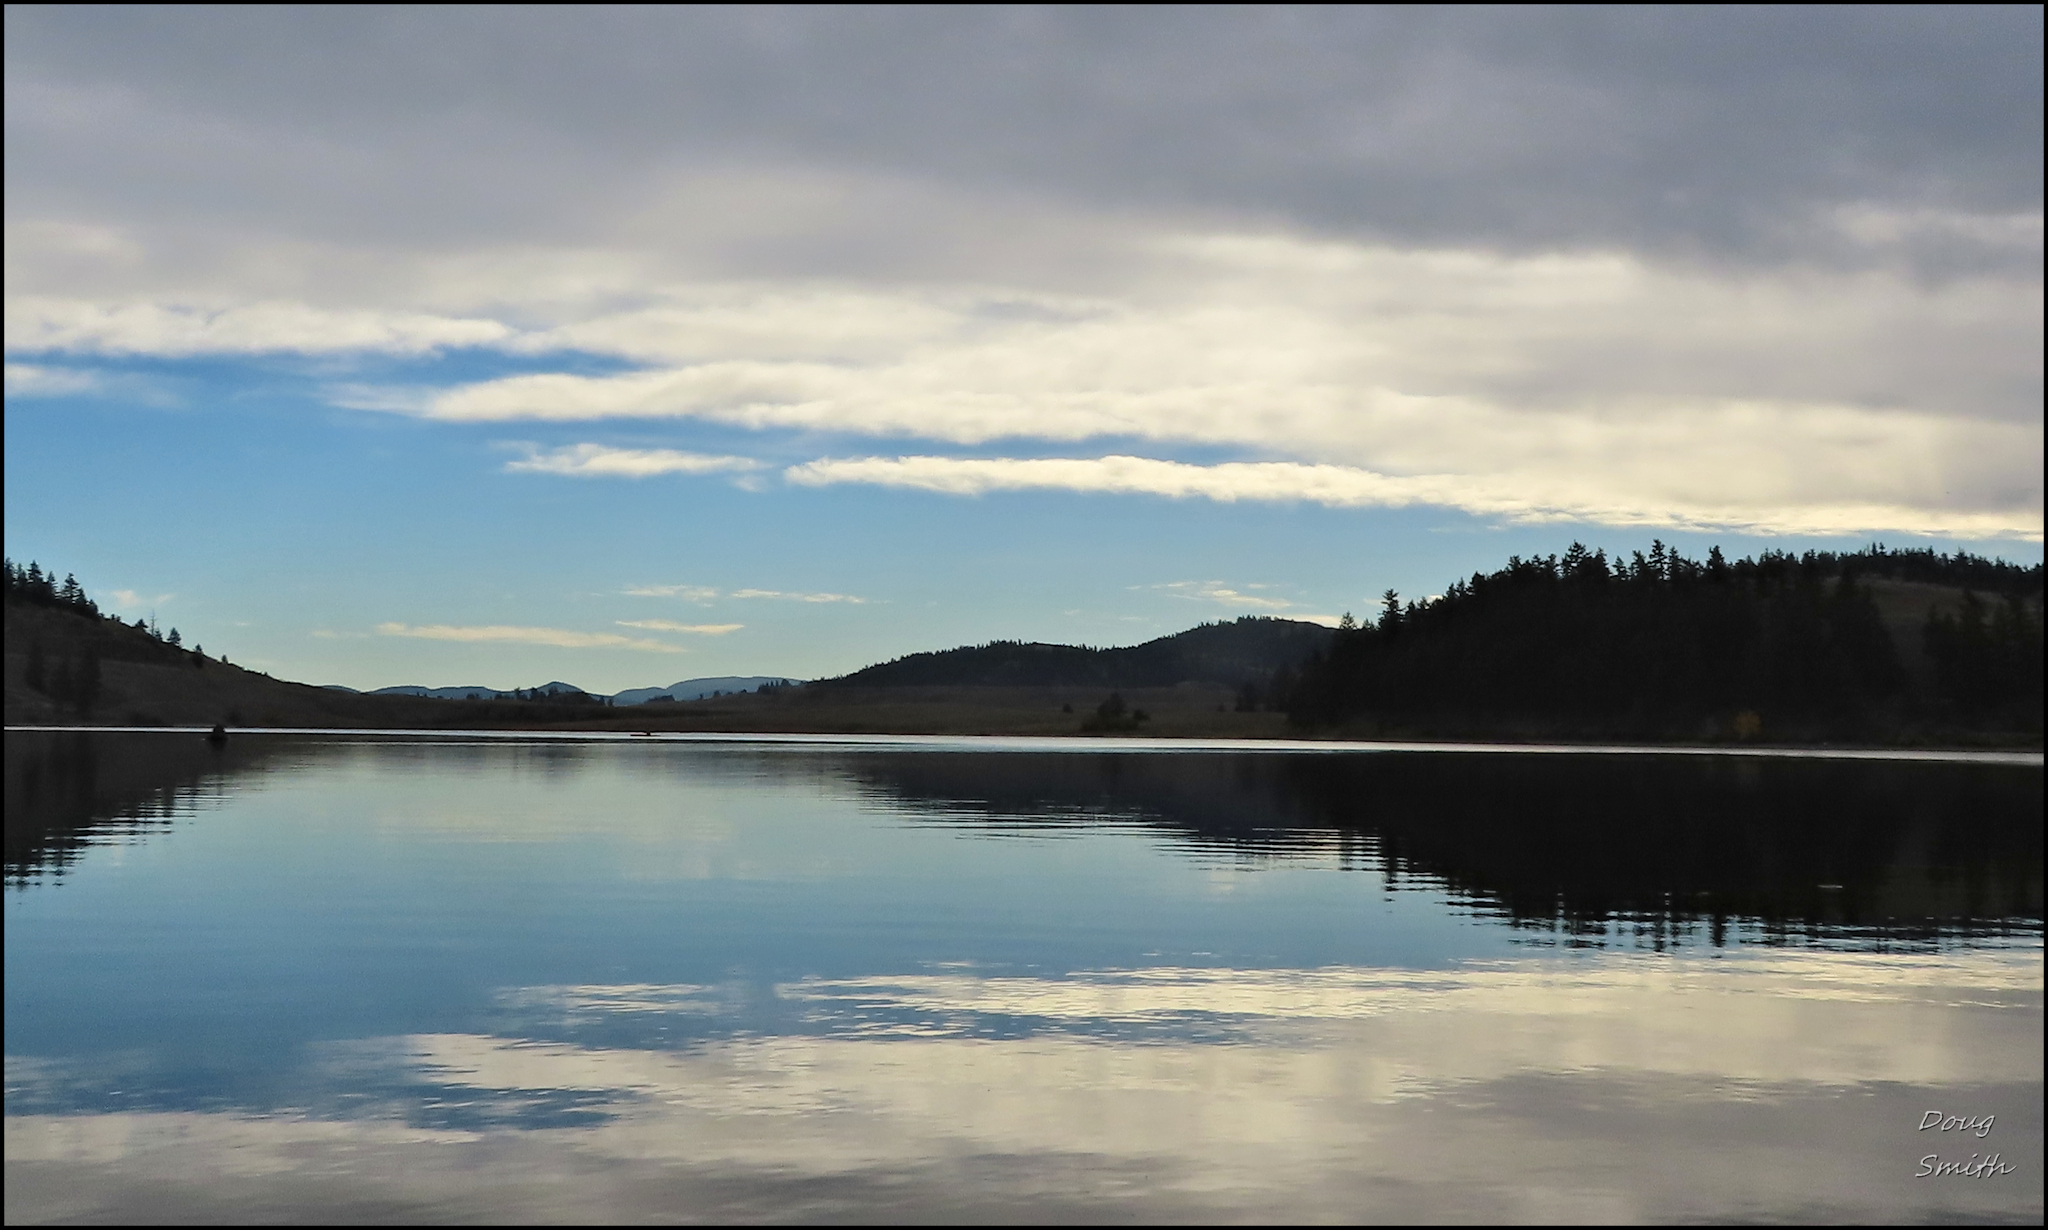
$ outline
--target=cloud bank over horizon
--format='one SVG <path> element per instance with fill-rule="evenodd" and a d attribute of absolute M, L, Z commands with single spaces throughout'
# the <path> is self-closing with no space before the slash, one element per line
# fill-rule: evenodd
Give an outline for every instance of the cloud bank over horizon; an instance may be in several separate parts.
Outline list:
<path fill-rule="evenodd" d="M 1486 515 L 1569 517 L 1616 525 L 1719 524 L 1767 534 L 1881 530 L 2031 539 L 2041 536 L 2042 250 L 2039 12 L 2010 10 L 1540 11 L 607 11 L 111 12 L 10 9 L 7 343 L 31 392 L 83 387 L 99 359 L 274 354 L 427 358 L 459 349 L 517 357 L 520 371 L 397 387 L 335 384 L 330 401 L 446 423 L 716 424 L 759 434 L 1022 445 L 1086 441 L 1239 451 L 1242 465 L 1294 464 L 1304 480 L 1348 466 L 1415 500 Z M 590 478 L 746 470 L 745 458 L 584 442 L 507 468 Z M 549 357 L 603 356 L 622 370 L 549 369 Z M 987 464 L 1045 473 L 1030 449 Z M 826 458 L 798 481 L 847 471 Z"/>

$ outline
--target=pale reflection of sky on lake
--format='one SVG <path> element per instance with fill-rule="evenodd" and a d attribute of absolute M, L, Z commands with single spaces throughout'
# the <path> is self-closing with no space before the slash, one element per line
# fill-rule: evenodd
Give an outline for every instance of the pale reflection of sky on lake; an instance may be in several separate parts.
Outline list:
<path fill-rule="evenodd" d="M 1001 810 L 1021 760 L 981 766 L 985 798 L 964 798 L 962 761 L 865 760 L 842 749 L 390 745 L 287 740 L 183 788 L 168 828 L 103 830 L 62 873 L 20 874 L 11 830 L 7 930 L 7 1220 L 832 1220 L 854 1218 L 1362 1220 L 2038 1220 L 2041 1214 L 2042 962 L 2038 916 L 1946 925 L 1945 940 L 1848 927 L 1800 941 L 1801 921 L 1734 920 L 1720 945 L 1700 937 L 1657 951 L 1610 927 L 1605 947 L 1563 947 L 1443 878 L 1484 874 L 1489 864 L 1382 867 L 1383 847 L 1301 829 L 1278 779 L 1238 763 L 1115 769 L 1116 791 L 1091 795 L 1055 763 L 1030 771 L 1041 807 Z M 1210 830 L 1172 790 L 1190 783 L 1234 815 L 1264 797 L 1257 842 Z M 1997 1153 L 2015 1172 L 1975 1180 L 1914 1177 L 1921 1158 Z M 1942 879 L 1940 832 L 1924 827 L 1885 874 Z M 1916 1130 L 1928 1109 L 1997 1117 L 1986 1136 Z M 2038 793 L 2039 768 L 1999 765 L 2000 772 Z M 1883 902 L 1938 899 L 1893 882 Z M 1996 878 L 1982 842 L 1968 875 Z"/>

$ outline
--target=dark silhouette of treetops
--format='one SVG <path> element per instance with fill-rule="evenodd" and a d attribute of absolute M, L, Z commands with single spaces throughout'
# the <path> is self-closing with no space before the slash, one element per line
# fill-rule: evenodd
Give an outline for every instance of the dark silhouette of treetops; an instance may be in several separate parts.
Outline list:
<path fill-rule="evenodd" d="M 2041 569 L 1930 550 L 1780 553 L 1729 562 L 1717 546 L 1703 562 L 1689 559 L 1659 542 L 1625 560 L 1575 543 L 1562 557 L 1511 558 L 1506 568 L 1455 583 L 1440 597 L 1409 604 L 1387 590 L 1376 622 L 1337 631 L 1327 651 L 1312 655 L 1293 679 L 1275 678 L 1271 691 L 1296 724 L 1312 727 L 1365 726 L 1424 734 L 1501 734 L 1662 737 L 1889 737 L 1932 730 L 2041 731 Z M 1920 636 L 1932 682 L 1914 680 L 1869 590 L 1878 580 L 1963 588 L 1958 612 L 1933 607 Z"/>

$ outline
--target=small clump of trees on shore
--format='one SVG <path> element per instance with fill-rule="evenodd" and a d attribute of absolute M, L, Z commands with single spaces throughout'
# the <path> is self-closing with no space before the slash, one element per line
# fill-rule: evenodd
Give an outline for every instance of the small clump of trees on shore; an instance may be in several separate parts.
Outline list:
<path fill-rule="evenodd" d="M 1405 603 L 1388 590 L 1376 621 L 1343 625 L 1327 650 L 1270 683 L 1269 694 L 1298 726 L 1361 725 L 1426 733 L 1499 733 L 1697 737 L 1701 735 L 1882 737 L 1910 728 L 2040 731 L 2042 720 L 2042 568 L 1930 550 L 1772 553 L 1730 562 L 1716 546 L 1702 562 L 1658 543 L 1625 559 L 1575 543 L 1562 557 L 1511 558 L 1504 569 L 1458 582 L 1437 598 Z M 1932 672 L 1931 687 L 1915 686 L 1867 586 L 1876 577 L 1962 588 L 1959 610 L 1932 609 L 1919 638 Z"/>
<path fill-rule="evenodd" d="M 1112 692 L 1108 698 L 1098 706 L 1093 715 L 1085 719 L 1080 728 L 1082 732 L 1095 734 L 1136 732 L 1151 717 L 1146 710 L 1130 708 L 1120 692 Z"/>

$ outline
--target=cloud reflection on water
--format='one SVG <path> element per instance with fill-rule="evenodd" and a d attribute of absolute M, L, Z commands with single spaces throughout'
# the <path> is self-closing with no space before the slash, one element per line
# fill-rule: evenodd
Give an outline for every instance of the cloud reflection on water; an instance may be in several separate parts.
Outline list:
<path fill-rule="evenodd" d="M 336 1084 L 392 1091 L 351 1111 L 10 1116 L 9 1217 L 128 1216 L 147 1206 L 238 1218 L 346 1180 L 348 1198 L 379 1219 L 827 1219 L 846 1216 L 1130 1216 L 1146 1218 L 1565 1220 L 2035 1218 L 2041 1213 L 2042 956 L 2030 948 L 1923 956 L 1798 951 L 1716 959 L 1627 955 L 1476 963 L 1451 970 L 1146 968 L 1036 977 L 947 968 L 907 976 L 802 980 L 777 987 L 813 1033 L 736 1033 L 685 1047 L 588 1046 L 558 1039 L 578 1019 L 721 1013 L 720 987 L 640 984 L 510 988 L 505 1032 L 412 1035 L 328 1046 L 322 1061 Z M 1990 1147 L 2021 1163 L 2002 1183 L 1931 1185 L 1910 1177 L 1920 1155 Z M 1929 1140 L 1914 1127 L 1930 1107 L 1999 1115 L 1995 1140 Z M 63 1079 L 41 1068 L 10 1073 L 10 1084 Z"/>
<path fill-rule="evenodd" d="M 6 1220 L 260 1221 L 1005 1220 L 2039 1220 L 2042 1069 L 2038 768 L 1550 757 L 958 753 L 238 736 L 224 761 L 194 736 L 13 736 L 9 739 L 10 873 Z M 1998 1148 L 2021 1171 L 1984 1182 L 1914 1180 L 1920 1157 Z M 1914 1129 L 1928 1110 L 1998 1117 L 1990 1138 L 1940 1140 Z M 176 817 L 135 846 L 125 816 Z"/>

